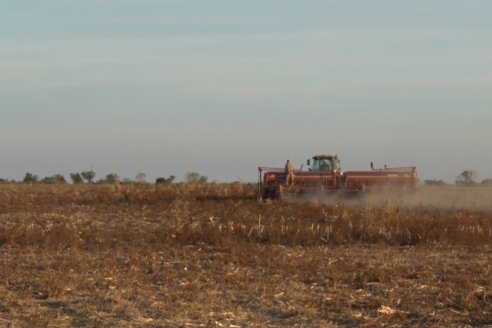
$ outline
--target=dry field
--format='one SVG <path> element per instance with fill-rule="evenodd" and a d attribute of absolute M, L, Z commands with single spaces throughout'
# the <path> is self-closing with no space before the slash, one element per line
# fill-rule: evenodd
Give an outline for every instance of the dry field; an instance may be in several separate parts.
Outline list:
<path fill-rule="evenodd" d="M 485 189 L 425 189 L 405 202 L 381 198 L 376 202 L 342 204 L 316 201 L 283 203 L 258 203 L 255 198 L 255 186 L 242 184 L 210 185 L 84 185 L 78 186 L 0 185 L 0 327 L 404 327 L 480 327 L 492 325 L 492 199 Z"/>

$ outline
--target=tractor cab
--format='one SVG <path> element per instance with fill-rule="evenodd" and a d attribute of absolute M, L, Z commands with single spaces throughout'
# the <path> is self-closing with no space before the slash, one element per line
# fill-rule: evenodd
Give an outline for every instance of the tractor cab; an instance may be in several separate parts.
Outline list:
<path fill-rule="evenodd" d="M 312 171 L 335 172 L 340 171 L 340 161 L 337 156 L 338 155 L 333 156 L 329 155 L 316 155 L 318 156 L 313 156 L 312 161 L 312 162 L 308 159 L 307 163 L 309 167 L 310 166 L 309 170 Z"/>

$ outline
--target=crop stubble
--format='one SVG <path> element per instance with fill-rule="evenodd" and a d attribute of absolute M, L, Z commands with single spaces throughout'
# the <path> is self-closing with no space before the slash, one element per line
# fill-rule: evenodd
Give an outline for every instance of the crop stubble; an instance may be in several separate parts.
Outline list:
<path fill-rule="evenodd" d="M 83 185 L 79 186 L 7 185 L 0 187 L 0 326 L 31 327 L 255 327 L 339 327 L 492 325 L 492 270 L 490 250 L 491 245 L 492 211 L 468 206 L 447 207 L 404 203 L 389 199 L 377 205 L 370 203 L 350 206 L 313 201 L 305 203 L 260 203 L 255 200 L 255 186 L 243 184 L 210 184 L 206 185 Z"/>

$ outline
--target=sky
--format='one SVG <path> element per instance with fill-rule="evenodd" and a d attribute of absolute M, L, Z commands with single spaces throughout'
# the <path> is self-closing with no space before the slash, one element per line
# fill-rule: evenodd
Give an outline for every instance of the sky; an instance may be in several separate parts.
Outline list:
<path fill-rule="evenodd" d="M 218 182 L 256 182 L 258 166 L 283 166 L 288 158 L 298 166 L 315 154 L 339 154 L 343 170 L 367 170 L 371 161 L 377 166 L 416 166 L 421 179 L 440 179 L 451 182 L 465 169 L 476 170 L 479 180 L 492 177 L 492 2 L 488 0 L 414 0 L 330 1 L 253 0 L 243 1 L 217 0 L 136 1 L 124 0 L 0 0 L 0 177 L 19 180 L 28 172 L 44 177 L 93 169 L 98 179 L 109 173 L 132 179 L 142 171 L 150 182 L 160 176 L 175 175 L 180 181 L 187 172 L 196 171 Z"/>

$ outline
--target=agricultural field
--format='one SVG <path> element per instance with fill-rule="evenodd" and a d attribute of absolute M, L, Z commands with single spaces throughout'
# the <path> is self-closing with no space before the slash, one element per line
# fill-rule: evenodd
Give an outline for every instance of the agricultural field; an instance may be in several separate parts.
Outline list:
<path fill-rule="evenodd" d="M 371 327 L 482 327 L 492 324 L 492 192 L 485 188 L 472 189 L 448 187 L 424 188 L 404 199 L 387 195 L 345 201 L 319 198 L 278 202 L 257 202 L 255 184 L 234 184 L 110 185 L 0 185 L 0 327 Z"/>

